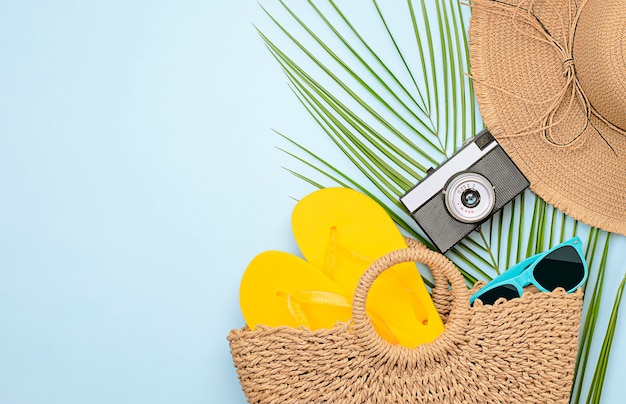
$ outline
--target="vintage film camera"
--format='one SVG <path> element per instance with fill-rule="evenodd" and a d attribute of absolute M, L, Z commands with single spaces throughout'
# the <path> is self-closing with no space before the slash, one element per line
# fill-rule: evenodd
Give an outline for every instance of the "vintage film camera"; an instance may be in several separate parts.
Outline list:
<path fill-rule="evenodd" d="M 435 169 L 429 169 L 426 176 L 414 187 L 399 199 L 440 252 L 446 252 L 477 227 L 528 187 L 529 182 L 489 132 L 484 130 L 464 144 L 455 154 Z"/>

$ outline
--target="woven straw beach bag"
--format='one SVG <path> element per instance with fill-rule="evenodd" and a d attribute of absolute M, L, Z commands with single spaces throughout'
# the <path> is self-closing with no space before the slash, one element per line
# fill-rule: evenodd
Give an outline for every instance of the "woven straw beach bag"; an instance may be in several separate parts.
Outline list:
<path fill-rule="evenodd" d="M 374 262 L 361 278 L 353 298 L 353 317 L 350 323 L 340 323 L 332 329 L 311 330 L 304 328 L 278 327 L 274 328 L 259 326 L 253 332 L 247 328 L 232 330 L 228 337 L 232 356 L 243 391 L 250 403 L 568 403 L 572 384 L 582 307 L 582 289 L 570 294 L 560 289 L 550 293 L 525 293 L 521 298 L 497 301 L 494 305 L 469 304 L 470 292 L 456 266 L 442 255 L 411 241 L 407 249 L 394 251 Z M 432 298 L 446 323 L 444 332 L 432 342 L 412 348 L 389 344 L 378 336 L 365 312 L 365 302 L 370 287 L 377 277 L 388 268 L 402 262 L 420 262 L 429 266 L 435 281 Z"/>

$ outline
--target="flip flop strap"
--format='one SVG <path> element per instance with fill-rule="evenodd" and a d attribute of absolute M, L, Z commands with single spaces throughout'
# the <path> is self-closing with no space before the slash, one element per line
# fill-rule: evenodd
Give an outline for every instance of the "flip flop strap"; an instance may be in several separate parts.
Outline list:
<path fill-rule="evenodd" d="M 299 290 L 288 293 L 284 292 L 277 292 L 278 296 L 286 298 L 287 303 L 287 307 L 290 313 L 297 323 L 311 329 L 311 323 L 302 306 L 305 305 L 321 305 L 333 307 L 350 309 L 352 305 L 349 297 L 341 294 L 332 292 L 315 290 Z M 399 342 L 391 329 L 380 315 L 369 308 L 367 311 L 368 316 L 372 318 L 373 325 L 378 333 L 384 336 L 387 341 L 393 344 L 398 344 Z"/>

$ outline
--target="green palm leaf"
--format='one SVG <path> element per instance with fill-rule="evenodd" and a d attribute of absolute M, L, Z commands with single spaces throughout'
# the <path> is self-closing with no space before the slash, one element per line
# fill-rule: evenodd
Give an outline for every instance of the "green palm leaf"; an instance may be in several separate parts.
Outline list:
<path fill-rule="evenodd" d="M 339 185 L 356 189 L 370 196 L 385 208 L 403 231 L 429 245 L 424 235 L 400 205 L 399 197 L 424 176 L 428 167 L 435 166 L 454 153 L 465 140 L 475 134 L 481 125 L 472 84 L 466 75 L 470 70 L 468 51 L 467 24 L 470 10 L 454 0 L 408 0 L 400 14 L 397 3 L 387 8 L 373 0 L 368 8 L 360 1 L 347 11 L 331 0 L 299 3 L 298 11 L 279 0 L 272 11 L 263 8 L 275 31 L 275 40 L 259 29 L 259 34 L 287 77 L 294 94 L 345 158 L 343 162 L 331 163 L 290 137 L 280 134 L 287 144 L 284 149 L 301 168 L 287 170 L 315 187 Z M 610 238 L 608 234 L 578 223 L 527 190 L 462 241 L 446 255 L 458 265 L 470 285 L 479 279 L 489 280 L 514 263 L 578 234 L 587 242 L 586 256 L 591 270 L 593 288 L 584 320 L 573 399 L 580 401 L 585 376 L 593 371 L 587 369 L 600 302 Z M 590 403 L 599 398 L 613 335 L 617 315 L 611 317 L 598 366 L 593 372 L 592 385 L 587 396 Z M 367 34 L 375 23 L 384 35 L 368 39 Z M 623 284 L 613 306 L 618 308 Z"/>

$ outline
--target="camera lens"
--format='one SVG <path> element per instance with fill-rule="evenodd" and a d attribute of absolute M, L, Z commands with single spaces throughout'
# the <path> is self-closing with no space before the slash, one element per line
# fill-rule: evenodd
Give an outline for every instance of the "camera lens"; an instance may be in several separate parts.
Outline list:
<path fill-rule="evenodd" d="M 450 179 L 445 191 L 445 201 L 446 207 L 451 216 L 460 221 L 466 223 L 477 223 L 482 221 L 489 217 L 492 212 L 495 205 L 495 197 L 494 188 L 487 178 L 477 173 L 471 172 L 461 172 Z"/>
<path fill-rule="evenodd" d="M 461 202 L 465 207 L 469 208 L 473 208 L 477 206 L 480 202 L 480 194 L 477 190 L 473 189 L 467 189 L 462 192 L 461 198 Z"/>

